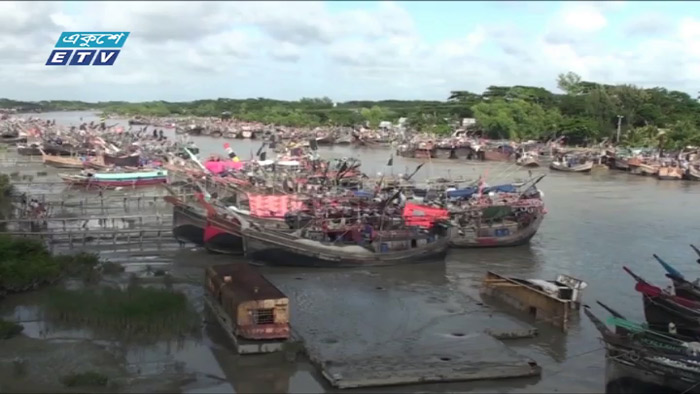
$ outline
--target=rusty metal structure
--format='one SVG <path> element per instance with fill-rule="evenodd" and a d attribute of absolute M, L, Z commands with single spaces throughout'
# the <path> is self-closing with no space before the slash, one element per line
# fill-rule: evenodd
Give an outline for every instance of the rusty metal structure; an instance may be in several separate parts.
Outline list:
<path fill-rule="evenodd" d="M 215 312 L 219 314 L 226 330 L 230 335 L 249 340 L 287 340 L 290 336 L 289 313 L 289 300 L 281 291 L 266 279 L 247 263 L 236 263 L 210 266 L 206 270 L 205 279 L 206 299 Z"/>

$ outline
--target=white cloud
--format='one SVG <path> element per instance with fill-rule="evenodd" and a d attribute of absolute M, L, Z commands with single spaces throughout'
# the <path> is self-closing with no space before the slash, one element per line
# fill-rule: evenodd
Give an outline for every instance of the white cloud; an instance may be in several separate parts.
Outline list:
<path fill-rule="evenodd" d="M 653 37 L 642 35 L 620 47 L 611 44 L 611 31 L 629 32 L 635 23 L 619 24 L 615 19 L 627 9 L 625 2 L 570 2 L 557 9 L 538 7 L 536 12 L 550 15 L 549 22 L 534 29 L 526 23 L 529 7 L 519 8 L 519 19 L 472 27 L 436 41 L 423 36 L 432 26 L 417 26 L 413 16 L 397 2 L 379 2 L 333 13 L 324 2 L 90 2 L 67 8 L 64 2 L 0 2 L 0 84 L 3 96 L 21 99 L 67 98 L 72 99 L 158 99 L 173 100 L 233 96 L 275 96 L 284 93 L 287 99 L 303 96 L 330 96 L 338 100 L 366 98 L 445 98 L 450 90 L 465 89 L 479 92 L 489 85 L 522 84 L 554 88 L 557 73 L 575 70 L 585 79 L 611 83 L 662 84 L 670 88 L 685 90 L 700 83 L 700 20 L 689 18 L 668 21 L 665 29 L 656 29 L 648 20 L 636 20 L 638 30 L 654 29 Z M 45 67 L 45 62 L 61 30 L 126 30 L 132 33 L 113 67 Z M 58 92 L 63 96 L 45 97 Z"/>

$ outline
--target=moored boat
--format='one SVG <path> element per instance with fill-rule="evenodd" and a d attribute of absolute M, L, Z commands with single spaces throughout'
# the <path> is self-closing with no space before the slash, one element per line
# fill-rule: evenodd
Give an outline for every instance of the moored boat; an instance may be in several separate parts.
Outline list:
<path fill-rule="evenodd" d="M 583 162 L 585 163 L 576 164 L 559 161 L 553 161 L 550 164 L 550 169 L 558 171 L 567 172 L 574 172 L 583 173 L 591 171 L 594 163 L 591 161 Z"/>
<path fill-rule="evenodd" d="M 148 186 L 167 183 L 167 170 L 157 170 L 155 171 L 145 171 L 121 173 L 109 173 L 111 172 L 99 173 L 85 172 L 81 174 L 58 174 L 64 181 L 73 185 L 84 186 L 88 187 L 92 186 L 106 188 Z"/>
<path fill-rule="evenodd" d="M 540 193 L 534 185 L 539 181 L 534 181 L 523 193 L 515 185 L 501 185 L 479 190 L 475 187 L 448 191 L 445 195 L 451 199 L 461 198 L 472 199 L 463 209 L 454 209 L 451 215 L 453 224 L 451 246 L 461 248 L 480 248 L 516 246 L 526 244 L 537 233 L 546 213 L 543 202 L 540 197 Z M 488 194 L 494 194 L 493 198 Z"/>
<path fill-rule="evenodd" d="M 415 205 L 406 204 L 401 218 L 391 217 L 365 217 L 365 222 L 346 223 L 352 221 L 341 217 L 336 224 L 327 219 L 306 216 L 309 223 L 302 228 L 290 233 L 264 228 L 254 222 L 238 217 L 242 224 L 243 246 L 247 257 L 276 265 L 326 267 L 344 267 L 383 266 L 431 261 L 444 256 L 449 245 L 450 235 L 447 223 L 432 216 L 418 215 Z M 447 216 L 447 211 L 443 211 L 443 215 Z"/>
<path fill-rule="evenodd" d="M 50 166 L 57 168 L 68 169 L 83 169 L 83 161 L 76 157 L 68 157 L 56 156 L 47 154 L 41 149 L 43 163 Z"/>
<path fill-rule="evenodd" d="M 525 154 L 516 160 L 516 164 L 525 167 L 539 167 L 539 162 L 536 156 L 528 154 Z"/>
<path fill-rule="evenodd" d="M 684 170 L 679 167 L 674 166 L 672 167 L 663 166 L 659 168 L 657 176 L 659 180 L 683 180 Z"/>

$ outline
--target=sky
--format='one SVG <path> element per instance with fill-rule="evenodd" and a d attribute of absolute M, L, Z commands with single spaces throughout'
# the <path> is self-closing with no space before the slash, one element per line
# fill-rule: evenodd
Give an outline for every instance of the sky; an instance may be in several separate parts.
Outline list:
<path fill-rule="evenodd" d="M 481 93 L 490 85 L 517 85 L 540 86 L 557 92 L 556 75 L 573 70 L 586 80 L 612 84 L 628 83 L 644 87 L 660 86 L 697 95 L 700 90 L 700 2 L 606 1 L 477 2 L 401 1 L 215 2 L 23 2 L 1 1 L 0 6 L 0 97 L 22 100 L 145 101 L 152 100 L 183 101 L 224 97 L 229 98 L 265 97 L 288 100 L 326 96 L 336 101 L 398 99 L 445 100 L 453 89 Z M 127 31 L 131 33 L 113 67 L 44 66 L 61 31 Z"/>

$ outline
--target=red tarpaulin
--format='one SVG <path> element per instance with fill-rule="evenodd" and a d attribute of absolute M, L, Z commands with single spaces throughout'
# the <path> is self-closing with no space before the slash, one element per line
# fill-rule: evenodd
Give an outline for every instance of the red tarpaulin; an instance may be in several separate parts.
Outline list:
<path fill-rule="evenodd" d="M 261 217 L 283 217 L 289 211 L 297 210 L 303 208 L 303 203 L 297 199 L 297 197 L 293 195 L 258 195 L 249 193 L 248 196 L 251 215 Z"/>
<path fill-rule="evenodd" d="M 403 212 L 404 219 L 407 225 L 423 227 L 431 227 L 436 220 L 445 220 L 449 218 L 449 214 L 447 210 L 411 203 L 406 203 Z"/>

